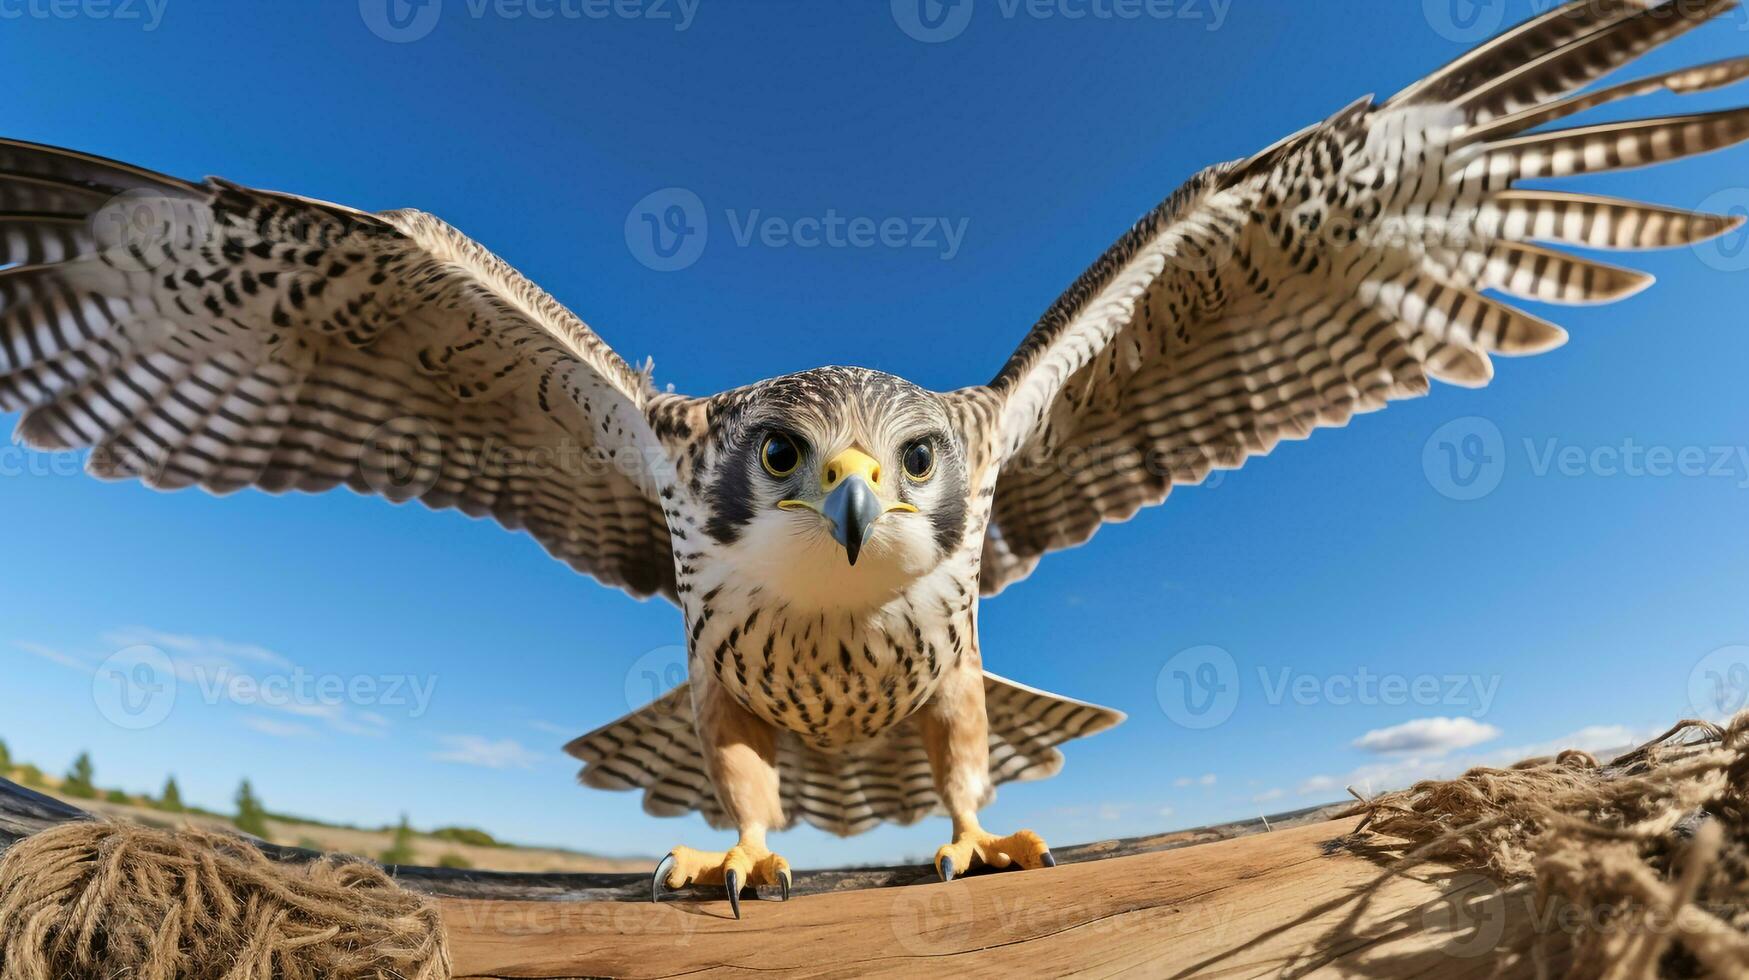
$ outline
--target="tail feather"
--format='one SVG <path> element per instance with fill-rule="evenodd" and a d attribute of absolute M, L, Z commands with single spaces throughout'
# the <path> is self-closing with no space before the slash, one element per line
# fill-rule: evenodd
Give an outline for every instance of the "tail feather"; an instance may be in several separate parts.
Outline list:
<path fill-rule="evenodd" d="M 939 802 L 919 726 L 912 718 L 872 741 L 827 754 L 786 733 L 780 736 L 778 754 L 781 799 L 791 825 L 800 820 L 845 837 L 863 832 L 885 821 L 909 825 L 939 810 Z M 566 745 L 566 752 L 586 763 L 578 778 L 587 787 L 615 790 L 644 790 L 643 810 L 656 816 L 675 816 L 697 811 L 714 827 L 727 828 L 730 823 L 704 770 L 702 750 L 693 723 L 689 684 L 683 684 L 649 705 Z M 1100 732 L 1122 721 L 1122 713 L 1037 690 L 985 673 L 991 784 L 1048 778 L 1063 766 L 1060 743 Z"/>

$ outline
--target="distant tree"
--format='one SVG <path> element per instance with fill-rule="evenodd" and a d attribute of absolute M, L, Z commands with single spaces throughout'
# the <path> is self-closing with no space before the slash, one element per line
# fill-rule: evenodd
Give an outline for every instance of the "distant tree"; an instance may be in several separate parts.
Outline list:
<path fill-rule="evenodd" d="M 410 864 L 413 860 L 414 833 L 410 825 L 407 815 L 403 814 L 399 823 L 395 829 L 392 847 L 379 854 L 379 859 L 383 864 L 392 865 Z"/>
<path fill-rule="evenodd" d="M 116 790 L 112 789 L 107 792 L 104 797 L 107 802 L 114 804 L 130 804 L 134 801 L 128 794 L 120 790 Z"/>
<path fill-rule="evenodd" d="M 25 764 L 19 767 L 20 782 L 27 786 L 42 788 L 45 784 L 44 776 L 38 767 L 31 764 Z"/>
<path fill-rule="evenodd" d="M 12 764 L 10 754 L 6 743 L 0 739 L 0 776 L 11 770 Z"/>
<path fill-rule="evenodd" d="M 499 847 L 503 845 L 485 831 L 467 827 L 444 827 L 431 832 L 432 837 L 456 843 L 485 847 Z"/>
<path fill-rule="evenodd" d="M 88 799 L 97 797 L 97 791 L 94 781 L 94 767 L 88 753 L 82 752 L 75 760 L 62 784 L 62 792 L 69 796 Z"/>
<path fill-rule="evenodd" d="M 232 821 L 238 829 L 258 837 L 265 838 L 268 832 L 265 807 L 255 793 L 249 781 L 245 779 L 241 784 L 234 799 L 238 811 Z"/>
<path fill-rule="evenodd" d="M 438 866 L 442 868 L 455 869 L 472 869 L 472 864 L 465 858 L 455 853 L 445 853 L 439 857 Z"/>
<path fill-rule="evenodd" d="M 178 813 L 183 812 L 184 807 L 179 788 L 174 776 L 170 776 L 167 781 L 156 803 L 157 807 L 163 811 Z"/>

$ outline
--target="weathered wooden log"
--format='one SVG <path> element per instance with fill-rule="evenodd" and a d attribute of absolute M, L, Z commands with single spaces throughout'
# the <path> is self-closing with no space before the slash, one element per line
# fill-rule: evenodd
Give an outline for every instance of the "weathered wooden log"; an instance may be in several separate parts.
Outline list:
<path fill-rule="evenodd" d="M 406 887 L 432 895 L 476 899 L 552 901 L 650 901 L 649 875 L 618 873 L 521 873 L 405 866 L 388 869 Z M 1262 832 L 1266 823 L 1258 820 L 1128 839 L 1052 848 L 1059 863 L 1068 864 L 1176 848 Z M 21 837 L 65 820 L 91 819 L 88 813 L 0 778 L 0 849 Z M 840 870 L 796 871 L 794 893 L 800 895 L 927 883 L 936 877 L 926 864 Z M 1269 826 L 1288 827 L 1324 819 L 1345 807 L 1331 806 L 1306 809 L 1270 818 Z M 258 846 L 275 859 L 297 862 L 314 859 L 316 852 L 261 842 Z"/>
<path fill-rule="evenodd" d="M 672 976 L 677 974 L 854 976 L 941 973 L 1043 975 L 1132 973 L 1153 976 L 1413 975 L 1452 979 L 1491 976 L 1499 949 L 1512 948 L 1535 923 L 1528 904 L 1478 877 L 1422 868 L 1411 876 L 1381 877 L 1379 859 L 1347 846 L 1353 820 L 1325 821 L 1328 812 L 1310 811 L 1274 823 L 1274 833 L 1246 824 L 1057 849 L 1062 865 L 1050 871 L 974 875 L 943 886 L 923 867 L 801 872 L 795 900 L 744 901 L 744 918 L 737 922 L 715 889 L 653 905 L 644 874 L 516 874 L 424 868 L 392 868 L 404 886 L 436 896 L 458 977 Z M 0 847 L 64 821 L 90 819 L 74 808 L 0 779 Z M 263 845 L 273 856 L 306 861 L 311 852 Z"/>

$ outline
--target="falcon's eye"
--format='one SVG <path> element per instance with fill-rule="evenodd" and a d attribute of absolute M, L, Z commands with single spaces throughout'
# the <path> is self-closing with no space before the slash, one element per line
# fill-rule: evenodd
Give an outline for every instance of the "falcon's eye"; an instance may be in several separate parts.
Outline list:
<path fill-rule="evenodd" d="M 915 482 L 925 482 L 933 473 L 935 466 L 935 452 L 928 441 L 918 441 L 906 448 L 902 457 L 903 467 L 908 478 Z"/>
<path fill-rule="evenodd" d="M 801 461 L 801 453 L 795 441 L 788 436 L 780 433 L 775 433 L 768 436 L 763 444 L 760 455 L 762 465 L 769 474 L 779 478 L 788 477 L 796 471 Z"/>

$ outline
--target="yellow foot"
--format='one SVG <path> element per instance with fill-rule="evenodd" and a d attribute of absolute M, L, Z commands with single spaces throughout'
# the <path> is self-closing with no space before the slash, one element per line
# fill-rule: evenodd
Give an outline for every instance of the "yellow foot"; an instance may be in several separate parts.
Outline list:
<path fill-rule="evenodd" d="M 792 885 L 792 876 L 788 861 L 764 848 L 741 844 L 725 852 L 705 852 L 682 846 L 674 848 L 658 865 L 652 883 L 652 900 L 660 902 L 662 889 L 677 890 L 689 884 L 724 885 L 736 919 L 740 918 L 740 893 L 742 888 L 769 885 L 779 886 L 783 900 L 788 901 Z"/>
<path fill-rule="evenodd" d="M 952 881 L 956 874 L 969 871 L 979 864 L 1001 869 L 1017 864 L 1024 869 L 1055 867 L 1056 862 L 1042 838 L 1033 831 L 1023 830 L 1003 838 L 977 829 L 958 834 L 953 842 L 940 848 L 935 855 L 935 866 L 943 881 Z"/>

